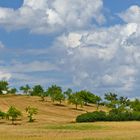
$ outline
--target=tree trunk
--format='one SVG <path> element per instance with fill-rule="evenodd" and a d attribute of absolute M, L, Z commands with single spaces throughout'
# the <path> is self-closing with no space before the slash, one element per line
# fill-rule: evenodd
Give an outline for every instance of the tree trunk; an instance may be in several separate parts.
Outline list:
<path fill-rule="evenodd" d="M 12 117 L 12 125 L 14 125 L 14 119 Z"/>
<path fill-rule="evenodd" d="M 77 109 L 77 103 L 76 105 L 76 111 Z"/>
<path fill-rule="evenodd" d="M 99 107 L 99 104 L 97 103 L 96 106 L 98 108 L 96 108 L 98 112 Z"/>

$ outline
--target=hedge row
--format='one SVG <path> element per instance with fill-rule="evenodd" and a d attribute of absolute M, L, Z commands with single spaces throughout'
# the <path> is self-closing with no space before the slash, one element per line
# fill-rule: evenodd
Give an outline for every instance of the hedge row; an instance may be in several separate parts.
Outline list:
<path fill-rule="evenodd" d="M 131 121 L 135 120 L 136 121 L 140 121 L 140 112 L 123 112 L 117 113 L 117 114 L 112 112 L 108 113 L 107 113 L 103 111 L 94 111 L 96 112 L 85 113 L 78 116 L 77 115 L 76 122 L 89 122 L 104 121 Z"/>

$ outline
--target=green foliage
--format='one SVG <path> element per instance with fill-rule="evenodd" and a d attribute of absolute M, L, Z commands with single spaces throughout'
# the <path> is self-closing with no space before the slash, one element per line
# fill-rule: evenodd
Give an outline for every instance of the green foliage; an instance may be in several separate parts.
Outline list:
<path fill-rule="evenodd" d="M 61 87 L 60 87 L 56 85 L 51 85 L 53 86 L 49 87 L 47 91 L 49 96 L 50 96 L 52 101 L 54 102 L 55 101 L 59 101 L 60 103 L 61 105 L 61 103 L 65 98 L 64 93 L 63 95 L 62 91 Z"/>
<path fill-rule="evenodd" d="M 81 124 L 77 123 L 72 123 L 68 124 L 47 124 L 45 128 L 46 129 L 51 130 L 49 129 L 54 130 L 65 130 L 63 131 L 68 130 L 72 130 L 70 131 L 74 130 L 72 131 L 83 130 L 87 130 L 85 131 L 90 130 L 99 130 L 106 129 L 106 126 L 97 125 L 90 123 L 92 124 L 88 123 L 79 123 Z"/>
<path fill-rule="evenodd" d="M 16 88 L 11 88 L 8 92 L 11 94 L 16 94 L 17 90 Z"/>
<path fill-rule="evenodd" d="M 123 112 L 118 112 L 118 110 L 112 110 L 108 113 L 102 111 L 98 112 L 98 111 L 95 112 L 85 113 L 78 116 L 77 115 L 76 122 L 89 122 L 104 121 L 140 121 L 140 112 L 127 112 L 129 111 Z"/>
<path fill-rule="evenodd" d="M 40 93 L 39 97 L 40 96 L 42 101 L 45 101 L 45 97 L 49 96 L 48 95 L 48 93 L 49 92 L 45 91 L 41 93 Z"/>
<path fill-rule="evenodd" d="M 14 123 L 18 117 L 22 116 L 22 115 L 21 111 L 20 111 L 14 107 L 12 105 L 7 112 L 7 117 L 8 115 L 9 119 L 10 117 L 13 125 Z"/>
<path fill-rule="evenodd" d="M 0 94 L 3 94 L 3 91 L 8 91 L 8 85 L 9 85 L 7 81 L 0 81 Z"/>
<path fill-rule="evenodd" d="M 65 98 L 68 99 L 69 97 L 72 93 L 72 89 L 68 88 L 64 93 Z"/>
<path fill-rule="evenodd" d="M 57 92 L 53 98 L 54 101 L 59 101 L 61 105 L 62 101 L 64 101 L 65 99 L 65 97 L 63 93 L 62 92 L 58 92 L 58 94 Z"/>
<path fill-rule="evenodd" d="M 111 108 L 116 108 L 118 103 L 118 101 L 117 94 L 110 92 L 108 93 L 106 93 L 105 96 L 105 100 L 107 100 L 107 106 Z"/>
<path fill-rule="evenodd" d="M 32 122 L 36 119 L 33 119 L 33 115 L 34 115 L 38 113 L 38 109 L 33 107 L 28 106 L 26 109 L 25 109 L 28 114 L 29 122 Z"/>
<path fill-rule="evenodd" d="M 74 104 L 77 110 L 78 105 L 84 106 L 83 105 L 83 101 L 78 92 L 71 94 L 69 97 L 68 101 L 70 104 Z"/>
<path fill-rule="evenodd" d="M 33 88 L 32 92 L 31 93 L 32 96 L 41 96 L 42 93 L 44 93 L 44 90 L 42 86 L 40 85 L 35 85 Z"/>
<path fill-rule="evenodd" d="M 82 114 L 78 116 L 77 115 L 76 122 L 90 122 L 101 121 L 105 121 L 106 119 L 106 113 L 102 111 L 97 112 L 99 111 L 94 111 L 96 112 L 91 112 Z"/>
<path fill-rule="evenodd" d="M 82 105 L 88 105 L 89 103 L 93 103 L 97 105 L 97 109 L 98 109 L 100 101 L 101 101 L 101 98 L 100 97 L 95 95 L 90 92 L 85 90 L 81 90 L 81 91 L 71 94 L 70 93 L 68 99 L 69 103 L 77 105 L 76 106 L 76 110 L 78 105 L 84 106 Z"/>
<path fill-rule="evenodd" d="M 96 102 L 95 99 L 95 95 L 90 92 L 85 90 L 82 90 L 78 92 L 77 93 L 84 103 L 86 105 L 89 103 L 95 103 Z"/>
<path fill-rule="evenodd" d="M 5 118 L 6 113 L 1 111 L 0 112 L 0 118 L 3 119 Z"/>
<path fill-rule="evenodd" d="M 23 93 L 27 95 L 28 94 L 29 94 L 30 89 L 31 89 L 29 85 L 27 83 L 25 86 L 21 86 L 20 89 L 22 92 L 23 90 Z"/>
<path fill-rule="evenodd" d="M 107 100 L 106 105 L 107 106 L 113 109 L 115 109 L 119 111 L 121 114 L 121 112 L 125 112 L 129 110 L 130 110 L 130 100 L 126 97 L 120 96 L 122 97 L 117 97 L 117 94 L 113 93 L 109 92 L 111 93 L 105 94 L 105 99 Z"/>
<path fill-rule="evenodd" d="M 139 99 L 135 99 L 135 100 L 130 102 L 130 107 L 135 111 L 140 111 L 140 100 Z"/>

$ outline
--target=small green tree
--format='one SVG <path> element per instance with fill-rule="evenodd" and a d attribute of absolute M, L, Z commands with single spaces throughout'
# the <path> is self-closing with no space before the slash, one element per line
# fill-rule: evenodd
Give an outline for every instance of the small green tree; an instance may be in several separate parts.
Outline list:
<path fill-rule="evenodd" d="M 12 88 L 7 92 L 11 94 L 16 94 L 17 90 L 16 88 Z"/>
<path fill-rule="evenodd" d="M 0 112 L 0 118 L 3 119 L 5 118 L 6 113 L 1 111 Z"/>
<path fill-rule="evenodd" d="M 133 112 L 134 111 L 140 112 L 140 100 L 136 98 L 135 100 L 130 102 L 130 106 L 132 110 L 133 108 Z"/>
<path fill-rule="evenodd" d="M 100 96 L 95 96 L 95 103 L 98 111 L 100 103 L 102 100 Z"/>
<path fill-rule="evenodd" d="M 82 99 L 79 95 L 77 91 L 76 93 L 71 94 L 68 100 L 68 103 L 76 105 L 75 106 L 77 110 L 78 105 L 79 105 L 83 106 L 83 102 L 84 103 Z"/>
<path fill-rule="evenodd" d="M 33 115 L 34 115 L 38 113 L 38 109 L 33 107 L 28 106 L 26 109 L 25 109 L 28 114 L 29 122 L 32 122 L 36 119 L 33 119 Z"/>
<path fill-rule="evenodd" d="M 53 86 L 49 87 L 47 91 L 49 96 L 50 96 L 52 101 L 54 102 L 56 99 L 56 101 L 60 101 L 60 104 L 63 99 L 64 101 L 64 95 L 63 95 L 61 87 L 60 87 L 56 85 L 51 85 Z"/>
<path fill-rule="evenodd" d="M 41 101 L 45 101 L 45 97 L 48 97 L 48 92 L 46 91 L 42 91 L 44 92 L 41 92 L 39 96 L 41 97 Z"/>
<path fill-rule="evenodd" d="M 27 95 L 28 94 L 29 94 L 30 89 L 31 89 L 29 85 L 27 83 L 25 86 L 21 86 L 20 89 L 22 92 L 23 90 L 23 93 Z"/>
<path fill-rule="evenodd" d="M 117 94 L 110 92 L 108 93 L 106 93 L 105 96 L 105 100 L 107 100 L 107 106 L 111 108 L 116 108 L 118 103 L 118 99 Z"/>
<path fill-rule="evenodd" d="M 0 94 L 3 94 L 3 91 L 8 91 L 8 85 L 9 85 L 7 81 L 0 81 Z"/>
<path fill-rule="evenodd" d="M 96 105 L 96 100 L 97 96 L 90 92 L 86 90 L 82 90 L 76 93 L 80 96 L 80 97 L 82 100 L 84 104 L 84 105 L 88 105 L 88 103 L 95 103 Z"/>
<path fill-rule="evenodd" d="M 44 90 L 42 86 L 40 85 L 35 85 L 32 90 L 31 95 L 34 96 L 42 96 L 40 95 L 44 93 Z"/>
<path fill-rule="evenodd" d="M 117 110 L 118 108 L 119 112 L 123 112 L 128 111 L 129 108 L 130 110 L 129 104 L 130 106 L 130 100 L 126 97 L 121 96 L 118 101 Z"/>
<path fill-rule="evenodd" d="M 53 99 L 56 101 L 60 102 L 61 105 L 62 101 L 64 101 L 65 99 L 65 97 L 63 93 L 61 92 L 57 92 L 59 93 L 56 93 Z"/>
<path fill-rule="evenodd" d="M 69 97 L 72 93 L 73 92 L 71 88 L 69 88 L 63 93 L 66 99 L 70 98 Z"/>
<path fill-rule="evenodd" d="M 12 106 L 11 106 L 7 112 L 7 115 L 10 119 L 11 117 L 12 124 L 16 124 L 14 123 L 18 117 L 22 116 L 22 115 L 21 111 Z"/>

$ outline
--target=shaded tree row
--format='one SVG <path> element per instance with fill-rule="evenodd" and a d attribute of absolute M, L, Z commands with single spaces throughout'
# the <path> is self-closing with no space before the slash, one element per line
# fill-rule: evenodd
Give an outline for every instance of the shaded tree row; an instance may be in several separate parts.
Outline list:
<path fill-rule="evenodd" d="M 111 92 L 105 94 L 104 99 L 101 98 L 101 97 L 94 94 L 89 91 L 85 90 L 77 91 L 78 92 L 73 92 L 72 89 L 69 88 L 65 91 L 63 91 L 61 87 L 56 85 L 53 85 L 45 89 L 40 85 L 36 85 L 32 87 L 28 86 L 30 85 L 24 85 L 26 86 L 22 86 L 19 88 L 23 93 L 23 95 L 34 96 L 39 96 L 41 99 L 41 101 L 46 101 L 47 98 L 44 97 L 48 97 L 50 98 L 52 102 L 59 102 L 60 104 L 64 101 L 66 100 L 69 104 L 74 104 L 76 109 L 80 106 L 82 107 L 82 106 L 90 104 L 95 104 L 98 111 L 99 105 L 104 105 L 110 108 L 119 112 L 122 112 L 127 110 L 131 110 L 140 111 L 140 101 L 139 99 L 131 100 L 126 97 L 122 96 L 118 97 L 119 96 L 115 93 Z M 15 94 L 17 93 L 17 89 L 15 88 L 10 88 L 8 82 L 6 81 L 0 81 L 0 94 Z"/>

